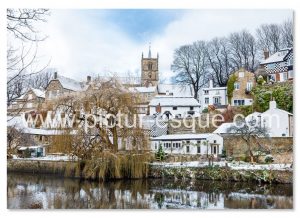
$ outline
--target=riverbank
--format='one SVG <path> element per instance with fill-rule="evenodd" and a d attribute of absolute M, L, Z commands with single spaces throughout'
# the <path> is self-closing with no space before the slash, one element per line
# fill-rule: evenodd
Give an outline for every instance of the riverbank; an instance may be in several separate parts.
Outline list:
<path fill-rule="evenodd" d="M 148 165 L 146 176 L 142 178 L 154 178 L 183 179 L 209 180 L 218 181 L 250 182 L 269 183 L 293 183 L 293 170 L 289 166 L 283 167 L 269 167 L 273 165 L 263 165 L 266 167 L 262 169 L 261 165 L 255 165 L 251 167 L 247 167 L 239 165 L 235 168 L 230 166 L 225 166 L 221 164 L 215 163 L 214 166 L 210 166 L 198 163 L 186 163 L 182 165 L 179 163 L 153 163 Z M 53 174 L 66 177 L 75 178 L 81 178 L 86 179 L 85 175 L 83 171 L 83 166 L 79 162 L 69 161 L 24 160 L 18 159 L 16 160 L 12 159 L 7 161 L 7 172 L 18 172 L 36 174 Z"/>
<path fill-rule="evenodd" d="M 154 164 L 156 165 L 151 165 L 149 174 L 154 178 L 165 178 L 184 179 L 208 180 L 219 181 L 247 182 L 270 183 L 276 183 L 289 184 L 293 183 L 293 173 L 292 169 L 271 169 L 266 167 L 265 169 L 255 168 L 256 167 L 248 168 L 242 167 L 235 169 L 230 167 L 220 166 L 206 166 L 200 167 L 190 166 L 162 165 Z"/>

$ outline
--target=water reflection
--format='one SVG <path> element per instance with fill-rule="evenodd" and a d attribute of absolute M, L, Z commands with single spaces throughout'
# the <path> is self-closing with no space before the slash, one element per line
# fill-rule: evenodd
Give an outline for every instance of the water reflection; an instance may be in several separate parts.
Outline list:
<path fill-rule="evenodd" d="M 176 182 L 159 179 L 122 181 L 113 181 L 104 183 L 100 183 L 88 181 L 82 181 L 75 179 L 66 179 L 42 175 L 17 174 L 8 173 L 8 180 L 7 192 L 8 200 L 8 208 L 37 208 L 52 209 L 65 208 L 76 209 L 85 208 L 120 209 L 162 209 L 173 208 L 196 209 L 209 209 L 240 208 L 244 209 L 261 208 L 279 208 L 284 209 L 293 207 L 293 194 L 292 185 L 265 185 L 259 186 L 255 184 L 239 183 L 214 182 L 210 181 L 182 181 Z"/>

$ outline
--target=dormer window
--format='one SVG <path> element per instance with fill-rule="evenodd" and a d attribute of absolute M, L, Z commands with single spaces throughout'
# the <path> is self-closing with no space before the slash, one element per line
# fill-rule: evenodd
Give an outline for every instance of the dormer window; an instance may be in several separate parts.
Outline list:
<path fill-rule="evenodd" d="M 239 78 L 243 78 L 244 76 L 244 72 L 242 71 L 240 72 L 239 73 Z"/>

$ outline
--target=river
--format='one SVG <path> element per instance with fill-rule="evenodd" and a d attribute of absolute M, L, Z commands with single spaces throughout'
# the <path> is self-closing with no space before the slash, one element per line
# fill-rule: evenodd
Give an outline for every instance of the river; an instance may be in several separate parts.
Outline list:
<path fill-rule="evenodd" d="M 178 208 L 183 209 L 293 209 L 293 188 L 292 184 L 285 184 L 261 185 L 250 183 L 237 183 L 214 181 L 174 181 L 159 179 L 135 180 L 120 180 L 101 183 L 91 181 L 75 179 L 55 177 L 50 175 L 37 175 L 13 173 L 8 173 L 7 190 L 7 209 L 14 209 L 85 209 L 176 209 Z"/>

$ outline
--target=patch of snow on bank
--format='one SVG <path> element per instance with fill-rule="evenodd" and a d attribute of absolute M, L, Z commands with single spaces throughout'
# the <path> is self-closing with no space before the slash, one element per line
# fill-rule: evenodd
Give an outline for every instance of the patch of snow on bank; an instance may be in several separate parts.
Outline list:
<path fill-rule="evenodd" d="M 227 163 L 228 167 L 234 170 L 292 170 L 291 165 L 292 164 L 253 164 L 242 162 L 237 162 L 235 163 Z M 170 167 L 194 167 L 198 168 L 210 166 L 208 162 L 190 161 L 192 162 L 175 162 L 171 163 L 161 162 L 155 162 L 151 164 L 155 166 Z M 223 161 L 219 161 L 221 162 L 215 162 L 214 161 L 213 166 L 225 167 L 227 162 Z"/>

